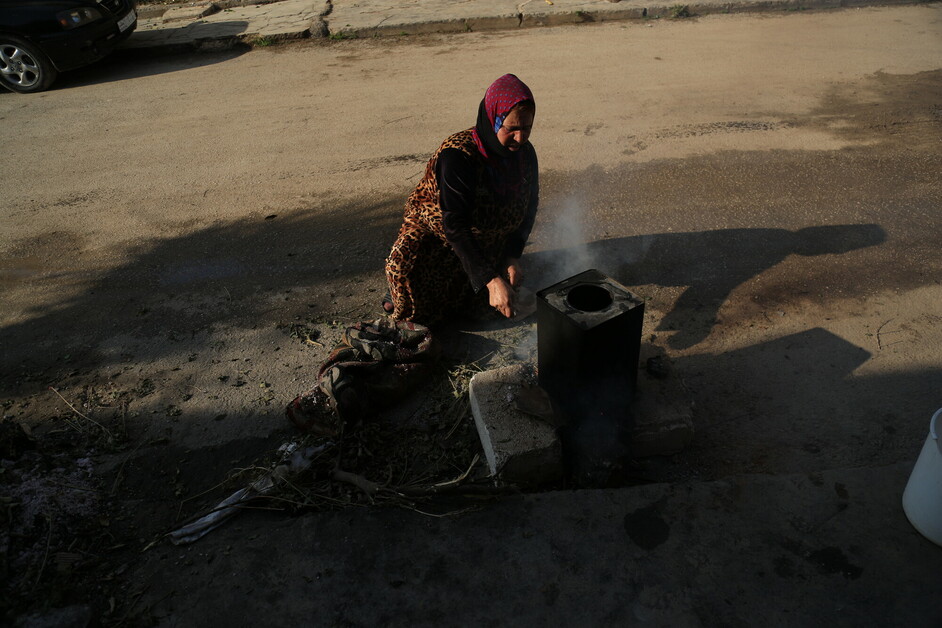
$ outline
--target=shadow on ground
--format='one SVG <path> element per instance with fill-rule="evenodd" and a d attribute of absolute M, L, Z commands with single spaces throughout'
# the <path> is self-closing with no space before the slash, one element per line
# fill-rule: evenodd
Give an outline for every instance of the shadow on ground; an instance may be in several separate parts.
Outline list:
<path fill-rule="evenodd" d="M 312 211 L 242 220 L 155 242 L 128 255 L 126 262 L 107 272 L 55 270 L 71 251 L 42 238 L 20 244 L 20 254 L 40 261 L 33 273 L 6 273 L 4 286 L 46 289 L 73 284 L 77 291 L 0 329 L 4 395 L 20 392 L 14 374 L 25 368 L 44 370 L 43 379 L 50 382 L 75 366 L 57 359 L 65 350 L 94 367 L 113 366 L 127 359 L 104 349 L 129 337 L 140 341 L 134 360 L 184 355 L 213 341 L 213 330 L 274 325 L 303 313 L 355 321 L 378 295 L 365 289 L 382 287 L 382 259 L 398 225 L 399 198 L 349 204 L 334 211 Z M 689 449 L 664 465 L 650 467 L 653 481 L 718 478 L 737 473 L 799 473 L 817 487 L 824 469 L 877 465 L 915 459 L 942 379 L 941 369 L 923 368 L 864 377 L 854 373 L 872 354 L 824 329 L 814 328 L 719 354 L 704 352 L 676 357 L 670 377 L 696 399 L 696 437 Z M 879 225 L 867 224 L 799 229 L 741 229 L 659 234 L 602 240 L 578 250 L 545 251 L 526 256 L 541 286 L 593 265 L 628 285 L 680 286 L 686 291 L 662 319 L 682 321 L 697 310 L 709 326 L 679 337 L 691 348 L 703 340 L 715 323 L 718 310 L 734 290 L 797 255 L 819 268 L 802 279 L 806 291 L 818 291 L 824 277 L 846 297 L 891 286 L 892 276 L 864 286 L 854 279 L 876 258 L 887 235 Z M 110 570 L 136 558 L 142 545 L 222 498 L 231 487 L 213 489 L 232 469 L 250 467 L 295 433 L 281 415 L 282 400 L 263 409 L 268 436 L 252 437 L 215 411 L 182 409 L 186 424 L 219 427 L 231 437 L 226 442 L 184 447 L 176 435 L 137 441 L 137 448 L 111 456 L 111 469 L 105 471 L 105 490 L 117 488 L 122 509 L 107 530 L 129 544 L 107 564 Z M 228 542 L 242 531 L 291 526 L 285 515 L 248 513 L 206 543 Z M 485 357 L 495 346 L 460 333 L 448 338 L 451 350 L 470 360 Z M 166 398 L 146 395 L 135 406 L 142 417 L 166 414 Z M 788 282 L 764 287 L 769 297 L 789 302 L 802 298 Z M 397 513 L 358 510 L 329 517 L 397 519 Z M 114 547 L 113 538 L 102 536 L 101 548 Z M 408 404 L 397 412 L 409 414 Z"/>
<path fill-rule="evenodd" d="M 105 273 L 54 270 L 75 253 L 59 238 L 53 247 L 47 236 L 20 244 L 13 257 L 39 260 L 32 274 L 6 271 L 5 285 L 54 293 L 58 285 L 76 286 L 70 296 L 23 315 L 0 330 L 3 373 L 0 392 L 10 396 L 38 391 L 80 366 L 103 368 L 170 357 L 180 364 L 223 336 L 238 336 L 238 329 L 274 326 L 303 316 L 344 322 L 375 317 L 383 284 L 382 262 L 398 225 L 400 198 L 349 203 L 334 210 L 257 217 L 211 227 L 153 243 L 127 255 L 127 261 Z M 874 460 L 894 463 L 923 428 L 921 418 L 933 408 L 928 395 L 940 378 L 937 370 L 863 378 L 852 375 L 870 353 L 821 328 L 767 340 L 746 348 L 717 355 L 705 350 L 676 358 L 677 373 L 696 394 L 698 428 L 710 428 L 681 461 L 694 476 L 724 465 L 732 472 L 831 467 Z M 716 325 L 718 312 L 736 289 L 748 283 L 750 296 L 798 306 L 806 298 L 824 301 L 836 295 L 853 298 L 891 287 L 904 288 L 907 262 L 863 285 L 858 279 L 864 270 L 881 263 L 888 234 L 876 224 L 852 224 L 796 229 L 731 229 L 689 233 L 662 233 L 601 240 L 578 248 L 532 253 L 525 258 L 535 285 L 542 286 L 593 266 L 627 285 L 683 287 L 682 295 L 665 309 L 658 328 L 675 328 L 668 341 L 675 348 L 696 348 Z M 803 272 L 754 285 L 792 257 L 805 261 Z M 494 347 L 458 341 L 453 349 L 471 360 L 481 359 Z M 214 427 L 214 416 L 186 410 L 188 425 Z M 164 412 L 170 400 L 144 398 L 143 412 Z M 848 425 L 830 420 L 837 415 L 858 417 L 859 428 L 848 434 Z M 787 418 L 789 427 L 770 430 L 770 417 Z M 288 398 L 263 411 L 274 416 Z M 905 281 L 917 286 L 924 278 L 915 274 Z M 133 356 L 122 352 L 122 346 L 135 345 Z M 22 373 L 35 374 L 26 384 Z"/>
<path fill-rule="evenodd" d="M 642 460 L 634 483 L 714 480 L 743 473 L 804 475 L 817 485 L 821 473 L 835 468 L 880 467 L 914 460 L 926 435 L 929 417 L 939 400 L 932 396 L 942 383 L 942 369 L 915 369 L 898 373 L 856 377 L 853 372 L 871 357 L 870 353 L 822 329 L 812 329 L 719 355 L 705 354 L 677 359 L 671 374 L 673 388 L 689 387 L 697 400 L 706 400 L 703 408 L 698 408 L 695 440 L 686 451 L 674 457 Z M 128 516 L 137 534 L 150 539 L 179 525 L 182 520 L 208 509 L 236 488 L 252 480 L 251 473 L 235 484 L 219 485 L 236 470 L 267 464 L 280 444 L 301 436 L 285 421 L 265 438 L 235 438 L 225 444 L 187 449 L 162 438 L 112 458 L 105 485 L 120 484 L 122 500 L 134 509 Z M 449 425 L 435 425 L 435 412 L 427 402 L 435 394 L 425 391 L 381 416 L 380 422 L 447 432 Z M 469 450 L 477 450 L 476 434 L 468 417 L 461 437 Z M 212 424 L 213 416 L 197 414 L 186 418 L 194 424 Z M 386 452 L 409 447 L 409 442 L 385 442 Z M 419 425 L 409 416 L 414 414 L 425 415 Z M 645 374 L 640 374 L 639 390 L 645 390 Z M 370 454 L 382 459 L 385 451 L 377 450 Z M 736 379 L 734 384 L 722 384 L 719 379 Z M 335 505 L 321 504 L 327 510 L 336 509 Z"/>
<path fill-rule="evenodd" d="M 156 54 L 151 50 L 141 50 L 133 48 L 120 48 L 96 63 L 61 74 L 53 86 L 52 90 L 61 90 L 120 81 L 182 71 L 225 62 L 232 60 L 251 50 L 251 46 L 237 42 L 233 42 L 215 52 L 203 51 L 196 53 L 183 48 L 177 50 L 167 49 L 177 54 Z"/>
<path fill-rule="evenodd" d="M 76 366 L 102 366 L 118 358 L 102 345 L 119 346 L 124 339 L 136 339 L 139 347 L 133 359 L 153 359 L 176 353 L 195 351 L 214 327 L 222 325 L 253 327 L 293 321 L 297 316 L 336 316 L 343 321 L 355 320 L 367 310 L 371 318 L 378 314 L 379 294 L 368 292 L 359 278 L 364 275 L 375 278 L 373 292 L 383 285 L 382 264 L 399 223 L 398 210 L 401 198 L 347 204 L 332 211 L 311 210 L 287 216 L 261 216 L 203 229 L 175 238 L 152 241 L 126 254 L 124 263 L 104 273 L 82 267 L 81 245 L 59 232 L 20 242 L 0 266 L 0 286 L 10 290 L 27 289 L 34 296 L 43 293 L 49 296 L 49 303 L 18 314 L 19 321 L 0 328 L 4 394 L 13 392 L 9 377 L 26 370 L 48 371 L 48 376 Z M 349 312 L 337 310 L 351 299 L 364 305 Z M 68 353 L 72 366 L 61 365 L 61 358 Z M 67 292 L 65 299 L 55 295 Z"/>
<path fill-rule="evenodd" d="M 657 329 L 677 331 L 669 340 L 671 348 L 685 349 L 695 346 L 708 336 L 717 321 L 717 313 L 733 290 L 779 264 L 791 255 L 810 257 L 843 254 L 884 243 L 887 237 L 881 226 L 870 224 L 807 227 L 796 231 L 781 229 L 731 229 L 691 233 L 664 233 L 600 240 L 578 247 L 537 252 L 526 256 L 525 261 L 534 268 L 539 286 L 546 286 L 590 268 L 596 268 L 627 286 L 647 284 L 663 287 L 681 287 L 685 289 L 671 310 L 664 316 Z M 826 279 L 829 285 L 853 292 L 857 276 L 866 268 L 864 262 L 857 257 L 859 267 L 842 268 L 822 261 L 819 266 L 827 266 Z M 787 301 L 813 291 L 817 294 L 824 286 L 814 284 L 823 278 L 820 272 L 803 275 L 801 288 L 792 288 L 792 293 L 776 295 L 781 300 Z M 691 325 L 691 314 L 698 321 Z"/>
<path fill-rule="evenodd" d="M 579 491 L 502 499 L 464 516 L 432 519 L 407 510 L 354 510 L 289 520 L 256 513 L 189 548 L 156 547 L 144 557 L 133 587 L 143 591 L 145 607 L 165 623 L 200 624 L 212 617 L 225 623 L 264 622 L 274 605 L 284 621 L 304 621 L 312 616 L 343 625 L 450 624 L 455 616 L 476 623 L 498 623 L 510 613 L 536 624 L 621 625 L 635 622 L 669 626 L 746 626 L 755 621 L 809 626 L 930 625 L 942 615 L 942 608 L 933 592 L 933 548 L 908 525 L 899 508 L 894 489 L 907 472 L 900 467 L 827 473 L 819 477 L 742 477 L 715 484 L 674 485 L 662 484 L 635 491 Z M 257 593 L 258 582 L 269 583 L 265 604 L 239 602 Z M 885 586 L 888 571 L 900 585 L 891 590 Z"/>
<path fill-rule="evenodd" d="M 20 321 L 0 328 L 3 371 L 46 370 L 67 353 L 73 362 L 104 365 L 103 342 L 129 336 L 151 340 L 133 358 L 153 358 L 198 348 L 196 335 L 215 326 L 275 324 L 299 315 L 336 313 L 343 321 L 376 315 L 370 304 L 379 296 L 364 291 L 361 276 L 370 276 L 377 289 L 383 287 L 382 264 L 398 224 L 398 198 L 355 203 L 330 211 L 312 211 L 242 220 L 155 242 L 129 254 L 128 261 L 101 276 L 72 269 L 72 260 L 79 262 L 78 244 L 71 245 L 58 233 L 19 243 L 9 261 L 32 259 L 30 269 L 4 267 L 4 285 L 54 291 L 58 282 L 75 285 L 73 296 L 21 314 Z M 692 347 L 710 332 L 718 310 L 732 290 L 794 254 L 810 256 L 841 254 L 881 244 L 887 236 L 877 224 L 805 228 L 796 232 L 778 229 L 735 229 L 682 234 L 656 234 L 598 241 L 576 249 L 540 252 L 525 256 L 539 286 L 594 266 L 627 285 L 688 286 L 659 327 L 678 329 L 670 341 L 674 347 Z M 860 267 L 832 263 L 826 272 L 830 284 L 853 292 Z M 347 299 L 364 306 L 353 312 L 335 312 L 338 301 Z M 691 311 L 707 323 L 701 327 L 681 324 Z M 8 377 L 0 390 L 13 393 Z M 188 339 L 185 348 L 172 341 Z M 810 284 L 819 279 L 811 272 Z"/>
<path fill-rule="evenodd" d="M 745 348 L 716 354 L 691 355 L 677 360 L 676 375 L 696 398 L 695 419 L 696 435 L 690 448 L 682 454 L 682 464 L 699 477 L 719 478 L 729 473 L 801 473 L 833 468 L 885 465 L 914 458 L 925 435 L 929 417 L 940 402 L 936 394 L 942 384 L 942 368 L 921 368 L 875 375 L 858 375 L 858 370 L 873 354 L 820 327 L 776 338 Z"/>

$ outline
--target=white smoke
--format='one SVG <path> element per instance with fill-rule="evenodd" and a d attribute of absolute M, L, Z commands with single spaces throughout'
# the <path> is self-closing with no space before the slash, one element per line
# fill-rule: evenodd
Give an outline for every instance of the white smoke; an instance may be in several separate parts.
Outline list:
<path fill-rule="evenodd" d="M 657 237 L 652 235 L 628 235 L 621 237 L 609 237 L 604 220 L 587 212 L 588 202 L 585 194 L 572 194 L 555 207 L 549 207 L 537 217 L 537 227 L 544 250 L 538 254 L 539 262 L 535 270 L 536 290 L 540 290 L 589 269 L 595 269 L 619 281 L 626 281 L 633 267 L 643 261 Z"/>
<path fill-rule="evenodd" d="M 586 193 L 573 193 L 559 203 L 541 208 L 534 230 L 541 250 L 524 259 L 525 285 L 536 292 L 590 269 L 596 269 L 619 282 L 630 284 L 637 278 L 633 270 L 643 262 L 657 239 L 656 235 L 627 235 L 620 237 L 609 237 L 604 221 L 588 210 L 589 202 Z M 519 340 L 514 354 L 517 359 L 526 360 L 534 357 L 537 341 L 537 325 L 533 324 L 531 332 Z"/>

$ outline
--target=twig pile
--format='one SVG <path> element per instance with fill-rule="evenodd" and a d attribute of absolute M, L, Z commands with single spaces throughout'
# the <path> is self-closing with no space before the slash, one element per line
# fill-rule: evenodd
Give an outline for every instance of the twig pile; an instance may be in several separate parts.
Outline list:
<path fill-rule="evenodd" d="M 244 497 L 238 501 L 238 508 L 255 508 L 259 501 L 267 501 L 266 508 L 275 507 L 294 512 L 333 510 L 374 505 L 398 506 L 433 516 L 443 516 L 467 511 L 467 507 L 443 513 L 429 512 L 437 506 L 419 508 L 440 496 L 484 496 L 514 491 L 514 487 L 496 487 L 481 462 L 480 445 L 470 412 L 468 381 L 479 368 L 475 365 L 462 365 L 449 371 L 447 381 L 437 398 L 441 400 L 426 427 L 416 427 L 378 421 L 346 426 L 339 437 L 308 435 L 286 444 L 258 464 L 235 473 L 226 484 L 252 482 L 249 488 L 265 485 L 265 491 L 256 491 L 250 505 Z M 298 453 L 317 451 L 299 465 Z M 233 508 L 222 501 L 217 509 Z"/>
<path fill-rule="evenodd" d="M 480 476 L 478 442 L 469 416 L 467 396 L 458 399 L 444 412 L 440 423 L 425 430 L 381 423 L 366 423 L 347 429 L 333 447 L 328 447 L 307 470 L 295 476 L 284 478 L 272 496 L 274 500 L 292 509 L 325 510 L 345 507 L 384 504 L 416 509 L 417 504 L 437 495 L 468 493 L 481 494 L 495 491 L 491 480 Z M 322 437 L 298 442 L 299 447 L 321 444 L 331 439 Z"/>

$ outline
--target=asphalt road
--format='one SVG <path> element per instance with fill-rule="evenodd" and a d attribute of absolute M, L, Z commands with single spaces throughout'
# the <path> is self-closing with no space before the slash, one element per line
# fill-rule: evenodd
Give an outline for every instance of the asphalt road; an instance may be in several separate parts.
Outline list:
<path fill-rule="evenodd" d="M 101 473 L 127 468 L 128 499 L 145 511 L 117 535 L 147 539 L 172 521 L 174 492 L 154 487 L 148 469 L 178 465 L 192 494 L 210 486 L 233 465 L 286 436 L 281 405 L 307 386 L 326 349 L 291 343 L 277 326 L 308 319 L 328 339 L 335 322 L 374 317 L 383 288 L 382 261 L 395 234 L 403 201 L 441 138 L 473 123 L 478 100 L 492 78 L 513 71 L 532 87 L 539 107 L 532 140 L 540 156 L 543 185 L 541 213 L 524 261 L 534 288 L 596 266 L 647 298 L 646 350 L 665 354 L 694 407 L 696 437 L 686 452 L 651 467 L 661 480 L 706 481 L 753 473 L 776 476 L 911 463 L 919 449 L 942 383 L 942 264 L 938 244 L 942 229 L 942 6 L 932 5 L 785 15 L 737 16 L 375 41 L 308 42 L 251 51 L 151 59 L 125 53 L 61 78 L 53 91 L 29 97 L 0 93 L 0 141 L 4 174 L 0 250 L 0 390 L 5 414 L 43 431 L 68 411 L 62 400 L 146 390 L 129 398 L 123 422 L 134 451 L 100 458 Z M 152 573 L 148 612 L 189 625 L 201 622 L 201 605 L 164 599 L 160 586 L 190 568 L 146 558 L 133 560 L 127 574 Z M 706 626 L 750 617 L 734 606 L 697 615 Z M 493 619 L 528 611 L 523 599 L 495 607 Z M 374 623 L 386 616 L 357 609 L 357 622 Z M 251 386 L 232 388 L 229 377 L 245 376 Z M 258 568 L 258 558 L 227 570 Z M 334 604 L 332 622 L 349 612 Z"/>

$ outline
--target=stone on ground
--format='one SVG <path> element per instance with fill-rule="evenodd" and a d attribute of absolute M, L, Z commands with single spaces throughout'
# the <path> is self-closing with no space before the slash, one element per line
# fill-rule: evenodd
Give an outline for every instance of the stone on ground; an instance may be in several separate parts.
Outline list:
<path fill-rule="evenodd" d="M 559 479 L 563 471 L 561 445 L 554 426 L 517 410 L 516 399 L 523 389 L 536 383 L 529 366 L 521 364 L 478 373 L 471 379 L 469 392 L 472 411 L 491 474 L 505 482 L 531 486 L 547 483 Z"/>
<path fill-rule="evenodd" d="M 530 486 L 546 484 L 559 479 L 563 472 L 562 448 L 554 421 L 537 418 L 520 410 L 517 401 L 529 389 L 538 384 L 531 365 L 521 364 L 478 373 L 470 382 L 470 398 L 472 410 L 491 475 L 507 482 Z M 692 407 L 687 394 L 674 378 L 650 378 L 642 371 L 639 375 L 637 394 L 631 405 L 632 422 L 630 454 L 634 459 L 671 455 L 682 451 L 693 438 Z"/>

